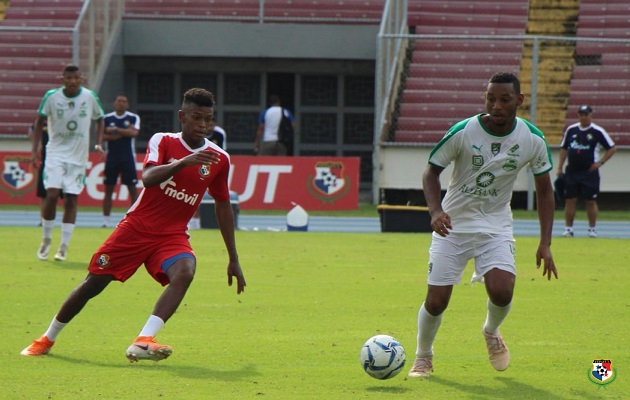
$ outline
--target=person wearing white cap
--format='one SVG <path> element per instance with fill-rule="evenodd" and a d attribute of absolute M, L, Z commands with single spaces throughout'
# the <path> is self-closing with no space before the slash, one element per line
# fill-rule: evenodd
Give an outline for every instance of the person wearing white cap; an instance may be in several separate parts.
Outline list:
<path fill-rule="evenodd" d="M 573 226 L 578 198 L 585 200 L 588 220 L 589 224 L 588 237 L 597 238 L 596 223 L 598 211 L 597 199 L 600 188 L 600 177 L 599 170 L 613 155 L 616 151 L 615 143 L 604 128 L 592 122 L 593 109 L 588 105 L 582 105 L 578 109 L 579 122 L 569 126 L 564 133 L 561 145 L 557 175 L 564 178 L 565 218 L 566 226 L 562 236 L 567 237 L 574 237 Z M 568 160 L 566 171 L 563 171 L 564 162 Z"/>

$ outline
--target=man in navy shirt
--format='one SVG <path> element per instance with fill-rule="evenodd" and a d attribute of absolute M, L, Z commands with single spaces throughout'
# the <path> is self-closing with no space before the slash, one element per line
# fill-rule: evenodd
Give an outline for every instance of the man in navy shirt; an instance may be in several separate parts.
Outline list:
<path fill-rule="evenodd" d="M 107 156 L 105 165 L 104 178 L 105 191 L 103 202 L 103 227 L 108 227 L 112 205 L 112 197 L 119 175 L 123 184 L 127 186 L 131 205 L 137 200 L 137 175 L 135 155 L 135 138 L 139 135 L 140 125 L 140 117 L 136 114 L 128 111 L 129 103 L 126 95 L 118 95 L 114 103 L 114 112 L 105 115 L 105 128 L 104 139 L 107 143 Z"/>
<path fill-rule="evenodd" d="M 563 236 L 568 237 L 574 237 L 573 226 L 578 198 L 585 199 L 586 208 L 589 225 L 588 236 L 592 238 L 598 237 L 595 229 L 598 210 L 597 202 L 600 186 L 600 179 L 599 170 L 613 155 L 616 151 L 615 144 L 604 128 L 592 122 L 592 108 L 586 104 L 578 108 L 579 122 L 569 126 L 565 132 L 561 144 L 557 174 L 564 177 L 565 195 L 565 220 L 566 226 Z M 568 164 L 563 174 L 563 165 L 568 158 Z"/>

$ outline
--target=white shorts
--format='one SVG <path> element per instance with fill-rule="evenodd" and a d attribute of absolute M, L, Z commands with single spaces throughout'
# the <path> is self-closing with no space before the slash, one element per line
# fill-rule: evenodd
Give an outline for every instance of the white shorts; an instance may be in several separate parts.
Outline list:
<path fill-rule="evenodd" d="M 446 237 L 442 237 L 433 232 L 431 245 L 429 249 L 429 271 L 427 281 L 429 285 L 442 286 L 454 285 L 460 283 L 467 264 L 470 259 L 475 259 L 475 269 L 473 280 L 481 280 L 486 273 L 495 268 L 516 274 L 515 261 L 515 240 L 511 234 L 465 233 L 451 233 Z"/>
<path fill-rule="evenodd" d="M 64 193 L 79 195 L 84 189 L 86 177 L 86 166 L 80 166 L 65 162 L 62 160 L 47 158 L 45 163 L 44 176 L 44 185 L 45 189 L 52 188 L 62 189 Z"/>

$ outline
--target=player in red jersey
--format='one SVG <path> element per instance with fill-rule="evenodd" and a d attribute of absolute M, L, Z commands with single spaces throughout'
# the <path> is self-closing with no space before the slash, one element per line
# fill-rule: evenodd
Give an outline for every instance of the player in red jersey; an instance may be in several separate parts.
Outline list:
<path fill-rule="evenodd" d="M 183 130 L 179 133 L 157 133 L 150 140 L 145 159 L 142 177 L 144 188 L 137 200 L 111 235 L 93 255 L 86 278 L 66 299 L 45 333 L 20 353 L 26 356 L 40 356 L 49 352 L 61 330 L 77 315 L 90 299 L 101 293 L 112 280 L 125 281 L 143 264 L 151 276 L 166 288 L 154 306 L 153 312 L 133 344 L 128 348 L 126 354 L 130 362 L 146 359 L 157 361 L 168 357 L 172 352 L 172 347 L 156 343 L 154 338 L 178 307 L 193 279 L 196 267 L 196 259 L 189 242 L 187 224 L 197 208 L 205 192 L 209 192 L 215 200 L 215 212 L 229 257 L 227 269 L 228 285 L 232 285 L 234 277 L 237 282 L 237 294 L 243 292 L 246 285 L 239 261 L 235 243 L 233 211 L 229 200 L 228 179 L 230 161 L 227 153 L 206 139 L 205 135 L 213 117 L 214 96 L 204 89 L 194 88 L 185 93 L 181 109 L 178 114 Z"/>

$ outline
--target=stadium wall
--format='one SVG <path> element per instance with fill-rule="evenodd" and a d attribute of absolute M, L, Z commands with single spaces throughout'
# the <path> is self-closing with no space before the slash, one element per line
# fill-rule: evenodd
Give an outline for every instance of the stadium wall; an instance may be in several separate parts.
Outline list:
<path fill-rule="evenodd" d="M 419 195 L 412 194 L 422 190 L 422 174 L 426 166 L 432 146 L 421 147 L 417 146 L 381 147 L 381 160 L 379 182 L 380 191 L 395 190 L 410 192 L 409 199 L 419 199 Z M 615 194 L 609 200 L 602 205 L 602 209 L 609 207 L 628 209 L 627 201 L 621 201 L 630 190 L 630 185 L 628 181 L 627 172 L 630 167 L 630 148 L 624 147 L 619 148 L 611 160 L 600 170 L 601 176 L 601 192 Z M 514 191 L 522 195 L 527 193 L 529 185 L 527 171 L 521 170 L 518 176 Z M 554 163 L 554 169 L 551 175 L 553 181 L 556 177 L 555 171 L 558 160 L 559 147 L 554 145 L 551 149 Z M 452 167 L 448 167 L 441 175 L 442 188 L 447 189 Z"/>
<path fill-rule="evenodd" d="M 376 37 L 379 26 L 359 25 L 288 24 L 264 24 L 197 21 L 186 21 L 184 25 L 178 21 L 166 21 L 126 20 L 123 27 L 124 51 L 125 56 L 170 56 L 197 57 L 204 55 L 211 57 L 243 57 L 325 59 L 341 59 L 374 60 L 376 51 Z M 207 40 L 198 40 L 198 38 L 207 38 Z"/>

